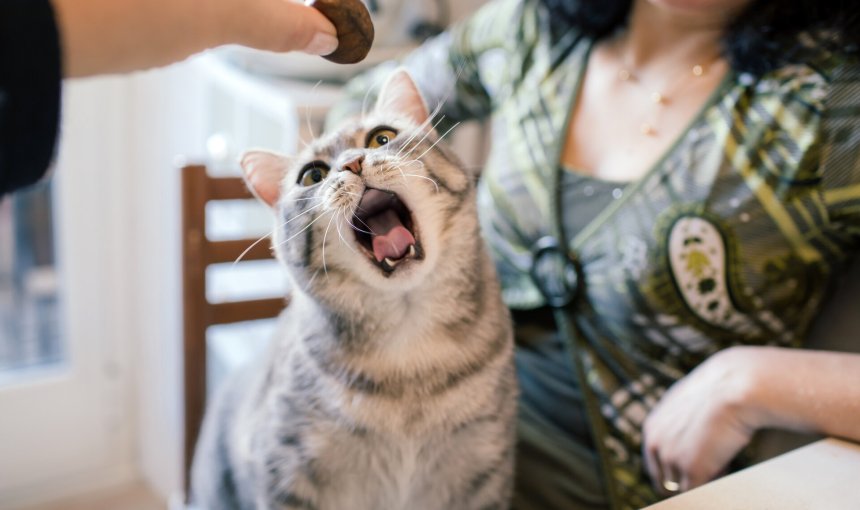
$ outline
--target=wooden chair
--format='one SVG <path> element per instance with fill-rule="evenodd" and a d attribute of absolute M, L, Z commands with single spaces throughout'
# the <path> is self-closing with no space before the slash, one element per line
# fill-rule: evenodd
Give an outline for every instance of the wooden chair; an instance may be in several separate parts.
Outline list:
<path fill-rule="evenodd" d="M 256 239 L 210 241 L 206 236 L 206 204 L 211 201 L 243 199 L 253 199 L 241 177 L 210 177 L 204 165 L 191 165 L 181 168 L 181 175 L 184 325 L 184 464 L 186 495 L 190 482 L 190 467 L 204 412 L 207 392 L 206 383 L 207 352 L 206 345 L 206 331 L 211 326 L 276 317 L 288 302 L 283 298 L 258 299 L 218 303 L 210 303 L 206 296 L 206 268 L 213 264 L 234 262 Z M 244 255 L 243 261 L 263 260 L 273 258 L 268 243 L 262 242 L 257 244 Z"/>

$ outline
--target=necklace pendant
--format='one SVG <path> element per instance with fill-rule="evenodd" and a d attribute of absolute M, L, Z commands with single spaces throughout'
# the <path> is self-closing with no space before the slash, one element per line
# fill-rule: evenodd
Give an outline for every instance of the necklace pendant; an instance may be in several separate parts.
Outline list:
<path fill-rule="evenodd" d="M 648 123 L 644 123 L 640 125 L 640 130 L 641 134 L 648 136 L 656 136 L 656 130 L 654 126 Z"/>
<path fill-rule="evenodd" d="M 623 68 L 618 71 L 618 76 L 619 80 L 624 81 L 629 81 L 632 77 L 632 75 L 630 71 L 626 69 Z"/>

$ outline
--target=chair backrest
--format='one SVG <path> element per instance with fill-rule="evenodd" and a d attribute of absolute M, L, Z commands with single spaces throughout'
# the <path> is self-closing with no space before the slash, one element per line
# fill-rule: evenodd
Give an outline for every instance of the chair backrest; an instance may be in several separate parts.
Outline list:
<path fill-rule="evenodd" d="M 204 165 L 189 165 L 181 169 L 183 276 L 184 394 L 184 460 L 186 495 L 189 483 L 191 463 L 205 408 L 207 390 L 206 385 L 207 350 L 206 345 L 206 331 L 211 326 L 276 317 L 288 302 L 283 298 L 258 299 L 217 303 L 209 303 L 206 292 L 206 270 L 209 265 L 235 261 L 244 251 L 243 261 L 263 260 L 273 258 L 268 243 L 259 243 L 248 249 L 256 240 L 250 239 L 211 241 L 206 237 L 206 204 L 211 201 L 243 199 L 252 199 L 251 195 L 241 177 L 211 177 Z"/>

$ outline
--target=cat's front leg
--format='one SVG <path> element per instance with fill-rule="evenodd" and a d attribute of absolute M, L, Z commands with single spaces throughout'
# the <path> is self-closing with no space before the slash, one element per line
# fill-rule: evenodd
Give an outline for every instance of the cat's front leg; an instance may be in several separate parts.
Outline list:
<path fill-rule="evenodd" d="M 272 476 L 268 477 L 267 486 L 259 490 L 254 510 L 321 510 L 319 493 L 311 484 L 299 482 L 292 477 L 285 479 L 277 477 L 277 473 L 272 473 Z"/>
<path fill-rule="evenodd" d="M 508 510 L 512 496 L 514 460 L 513 449 L 510 449 L 498 462 L 487 464 L 484 468 L 469 479 L 464 500 L 459 508 L 466 510 Z"/>
<path fill-rule="evenodd" d="M 259 456 L 265 460 L 258 468 L 260 484 L 258 491 L 259 496 L 257 510 L 323 510 L 320 501 L 319 478 L 314 471 L 315 461 L 306 457 L 299 434 L 288 434 L 278 438 L 277 442 L 268 448 L 266 454 Z"/>
<path fill-rule="evenodd" d="M 271 490 L 266 498 L 267 501 L 266 506 L 259 506 L 257 510 L 322 510 L 319 501 L 319 494 L 314 490 L 307 486 L 303 487 L 299 486 L 292 486 L 290 487 L 275 487 Z"/>

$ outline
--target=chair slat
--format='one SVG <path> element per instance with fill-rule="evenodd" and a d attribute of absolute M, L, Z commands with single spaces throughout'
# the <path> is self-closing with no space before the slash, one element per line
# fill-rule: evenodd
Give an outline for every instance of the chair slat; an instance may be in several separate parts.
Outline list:
<path fill-rule="evenodd" d="M 239 240 L 232 240 L 226 241 L 208 242 L 206 253 L 206 264 L 231 263 L 237 260 L 240 255 L 242 255 L 242 261 L 268 260 L 273 258 L 271 247 L 271 241 L 267 239 L 258 242 L 258 239 L 243 239 Z"/>
<path fill-rule="evenodd" d="M 219 177 L 217 178 L 209 177 L 209 191 L 208 200 L 223 200 L 246 199 L 254 198 L 248 189 L 243 179 L 239 177 Z"/>
<path fill-rule="evenodd" d="M 210 304 L 206 299 L 206 267 L 212 264 L 232 262 L 251 246 L 242 260 L 263 260 L 272 258 L 269 240 L 264 240 L 254 245 L 255 240 L 209 241 L 206 237 L 206 204 L 211 201 L 222 200 L 251 199 L 252 195 L 240 177 L 209 177 L 205 165 L 190 165 L 182 168 L 183 277 L 184 325 L 184 384 L 185 410 L 184 461 L 186 490 L 190 482 L 190 467 L 205 408 L 206 394 L 206 331 L 209 326 L 276 317 L 288 304 L 289 298 L 274 298 Z"/>
<path fill-rule="evenodd" d="M 214 325 L 225 324 L 276 317 L 285 307 L 287 302 L 282 298 L 267 298 L 262 299 L 211 304 L 211 320 L 210 324 Z"/>

